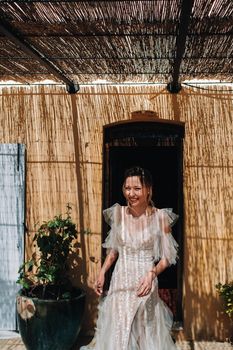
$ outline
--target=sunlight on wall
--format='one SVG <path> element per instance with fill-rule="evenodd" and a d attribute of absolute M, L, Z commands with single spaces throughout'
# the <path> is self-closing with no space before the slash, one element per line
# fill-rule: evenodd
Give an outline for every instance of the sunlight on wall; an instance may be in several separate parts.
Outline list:
<path fill-rule="evenodd" d="M 86 331 L 94 328 L 94 319 L 93 314 L 96 310 L 97 299 L 92 290 L 93 284 L 101 262 L 102 184 L 102 131 L 104 125 L 115 122 L 130 119 L 132 111 L 145 110 L 155 111 L 160 119 L 185 122 L 184 159 L 184 245 L 185 249 L 184 264 L 184 318 L 185 334 L 187 338 L 225 339 L 229 334 L 229 320 L 222 313 L 223 309 L 215 288 L 216 283 L 226 281 L 233 278 L 232 211 L 233 213 L 232 172 L 233 155 L 232 114 L 232 87 L 220 85 L 204 87 L 208 90 L 184 86 L 178 95 L 168 93 L 164 85 L 120 86 L 82 86 L 80 92 L 75 95 L 67 94 L 64 86 L 43 86 L 5 87 L 1 89 L 0 120 L 0 139 L 2 143 L 25 143 L 27 148 L 27 225 L 30 234 L 34 231 L 34 223 L 45 220 L 58 213 L 64 212 L 66 203 L 71 203 L 73 208 L 73 219 L 77 222 L 79 233 L 78 254 L 76 264 L 77 268 L 72 273 L 76 285 L 83 283 L 88 294 L 88 299 L 84 327 Z M 32 249 L 31 234 L 27 239 L 27 253 Z"/>

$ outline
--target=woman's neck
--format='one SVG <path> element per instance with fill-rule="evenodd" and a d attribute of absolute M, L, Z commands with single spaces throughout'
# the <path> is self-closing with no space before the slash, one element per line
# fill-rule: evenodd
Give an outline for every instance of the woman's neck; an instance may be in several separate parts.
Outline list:
<path fill-rule="evenodd" d="M 135 207 L 128 206 L 130 214 L 132 214 L 132 216 L 137 217 L 141 216 L 142 215 L 147 213 L 148 204 L 146 202 L 145 205 L 139 207 L 133 208 Z"/>

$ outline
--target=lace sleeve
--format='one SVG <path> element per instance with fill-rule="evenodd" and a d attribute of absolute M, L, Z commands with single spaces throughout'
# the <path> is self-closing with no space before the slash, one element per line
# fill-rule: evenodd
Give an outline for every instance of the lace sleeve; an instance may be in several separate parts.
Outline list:
<path fill-rule="evenodd" d="M 172 212 L 172 209 L 168 208 L 170 209 L 161 209 L 160 212 L 160 218 L 159 222 L 160 226 L 160 252 L 159 254 L 161 259 L 166 258 L 171 266 L 171 264 L 176 264 L 177 259 L 178 257 L 177 255 L 178 245 L 176 241 L 173 237 L 172 235 L 171 228 L 176 222 L 177 221 L 179 216 Z"/>
<path fill-rule="evenodd" d="M 105 240 L 102 246 L 108 250 L 108 251 L 112 249 L 115 251 L 118 251 L 118 243 L 117 234 L 119 225 L 120 217 L 120 205 L 117 203 L 112 206 L 113 207 L 108 208 L 103 211 L 103 215 L 107 224 L 111 227 L 110 231 L 109 231 Z"/>

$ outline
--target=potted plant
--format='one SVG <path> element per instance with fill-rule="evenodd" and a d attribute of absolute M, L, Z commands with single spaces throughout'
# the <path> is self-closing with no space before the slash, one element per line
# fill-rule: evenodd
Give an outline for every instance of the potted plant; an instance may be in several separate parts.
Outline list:
<path fill-rule="evenodd" d="M 17 318 L 20 334 L 25 345 L 28 350 L 69 350 L 74 344 L 80 330 L 85 303 L 85 294 L 83 290 L 75 288 L 71 285 L 68 275 L 69 269 L 68 264 L 68 258 L 74 251 L 73 243 L 77 236 L 76 225 L 72 222 L 71 215 L 71 207 L 68 205 L 65 219 L 60 215 L 56 216 L 52 219 L 40 225 L 33 238 L 36 250 L 29 259 L 19 268 L 19 277 L 17 281 L 22 287 L 17 296 Z"/>
<path fill-rule="evenodd" d="M 232 321 L 233 319 L 233 281 L 231 281 L 231 282 L 223 284 L 222 283 L 218 283 L 216 286 L 216 288 L 218 292 L 224 303 L 225 313 L 229 316 Z"/>
<path fill-rule="evenodd" d="M 231 325 L 232 328 L 233 322 L 233 281 L 231 281 L 229 282 L 224 284 L 220 283 L 219 282 L 216 286 L 218 293 L 222 299 L 224 304 L 224 309 L 225 313 L 229 316 Z M 228 342 L 233 343 L 233 339 L 232 332 L 231 330 L 231 335 Z"/>

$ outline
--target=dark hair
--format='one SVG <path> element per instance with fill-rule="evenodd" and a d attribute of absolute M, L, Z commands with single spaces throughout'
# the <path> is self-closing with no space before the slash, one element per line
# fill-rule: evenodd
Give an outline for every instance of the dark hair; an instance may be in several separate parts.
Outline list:
<path fill-rule="evenodd" d="M 152 187 L 153 185 L 152 176 L 150 172 L 148 170 L 138 166 L 134 166 L 126 170 L 124 174 L 124 179 L 123 183 L 125 183 L 125 182 L 128 177 L 137 176 L 139 177 L 141 184 L 146 186 L 147 187 Z"/>

